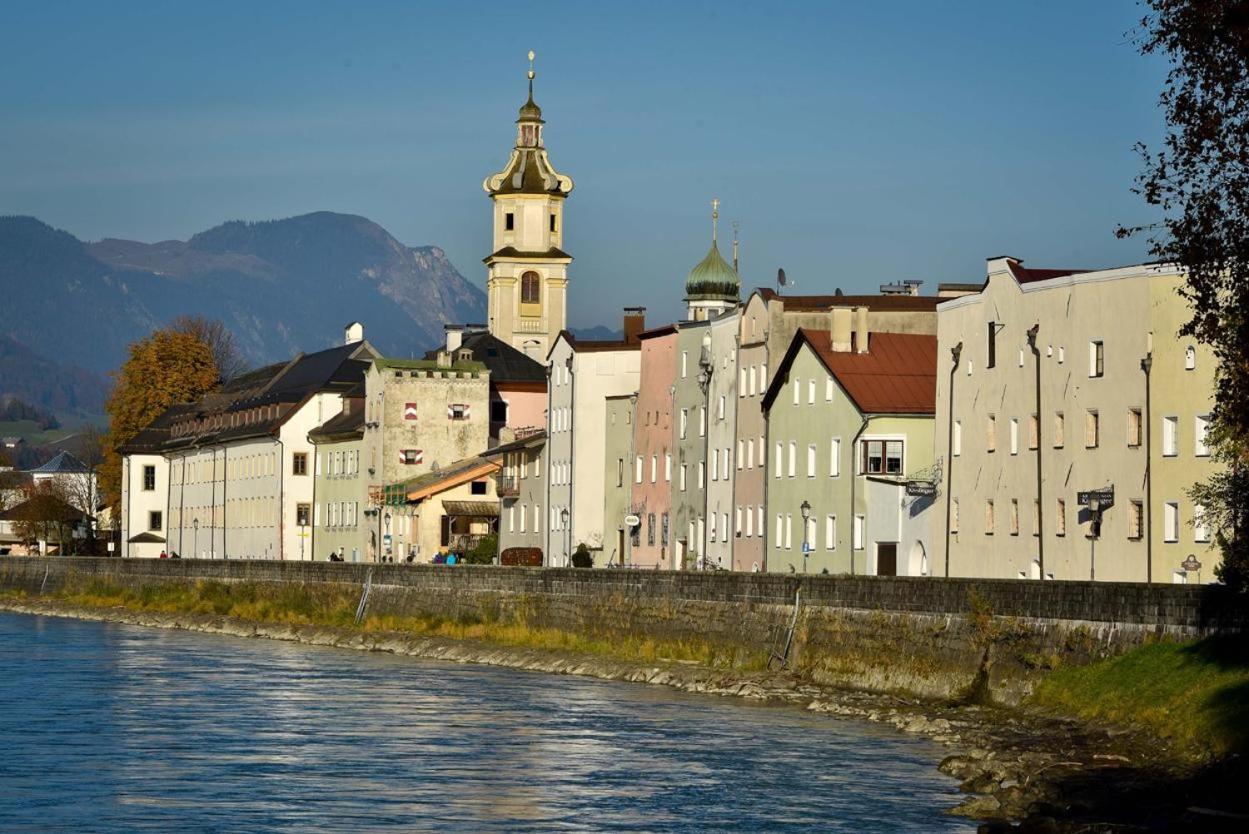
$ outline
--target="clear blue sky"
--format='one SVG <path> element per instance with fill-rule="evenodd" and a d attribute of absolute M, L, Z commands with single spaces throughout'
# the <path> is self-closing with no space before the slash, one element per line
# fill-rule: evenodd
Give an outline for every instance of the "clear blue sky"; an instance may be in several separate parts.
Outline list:
<path fill-rule="evenodd" d="M 0 214 L 31 214 L 88 240 L 112 236 L 151 241 L 185 237 L 228 219 L 272 219 L 322 209 L 367 215 L 408 244 L 440 244 L 465 276 L 484 286 L 483 256 L 489 251 L 488 204 L 479 182 L 505 162 L 525 86 L 526 50 L 538 51 L 537 99 L 544 109 L 551 160 L 578 183 L 566 213 L 567 247 L 572 254 L 571 324 L 617 323 L 621 305 L 646 304 L 654 322 L 677 314 L 685 274 L 707 251 L 710 198 L 721 198 L 722 223 L 740 220 L 744 286 L 768 284 L 782 265 L 801 292 L 874 290 L 883 281 L 917 277 L 928 282 L 981 280 L 985 256 L 1013 253 L 1035 266 L 1103 267 L 1145 259 L 1144 242 L 1114 240 L 1114 226 L 1153 218 L 1129 189 L 1139 164 L 1131 145 L 1159 137 L 1162 125 L 1155 101 L 1165 67 L 1137 55 L 1127 36 L 1142 12 L 1131 0 L 933 3 L 460 3 L 50 3 L 5 1 L 0 34 Z"/>

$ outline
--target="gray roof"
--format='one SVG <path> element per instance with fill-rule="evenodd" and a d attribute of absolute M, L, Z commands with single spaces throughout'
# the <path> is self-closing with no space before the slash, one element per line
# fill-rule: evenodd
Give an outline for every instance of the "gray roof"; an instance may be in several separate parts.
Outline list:
<path fill-rule="evenodd" d="M 463 338 L 460 348 L 470 350 L 473 360 L 482 364 L 490 371 L 490 380 L 492 384 L 515 382 L 546 382 L 546 369 L 544 365 L 485 330 L 466 334 Z M 434 359 L 439 351 L 435 350 L 425 354 L 428 359 Z"/>
<path fill-rule="evenodd" d="M 29 470 L 31 474 L 85 474 L 91 471 L 82 461 L 67 451 L 63 451 L 54 456 L 51 460 L 36 468 Z"/>

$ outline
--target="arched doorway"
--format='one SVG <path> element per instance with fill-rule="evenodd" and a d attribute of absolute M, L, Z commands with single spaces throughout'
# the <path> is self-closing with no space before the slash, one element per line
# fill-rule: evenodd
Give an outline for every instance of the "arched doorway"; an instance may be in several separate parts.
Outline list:
<path fill-rule="evenodd" d="M 908 566 L 907 575 L 916 576 L 929 576 L 929 571 L 928 558 L 923 543 L 917 539 L 910 549 L 908 557 Z"/>

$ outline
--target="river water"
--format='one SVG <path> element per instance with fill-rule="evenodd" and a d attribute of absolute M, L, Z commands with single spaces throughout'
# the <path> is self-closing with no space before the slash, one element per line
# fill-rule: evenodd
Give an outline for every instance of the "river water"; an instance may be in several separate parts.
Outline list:
<path fill-rule="evenodd" d="M 940 813 L 958 800 L 953 784 L 934 770 L 942 749 L 882 728 L 805 712 L 651 687 L 258 640 L 0 613 L 0 831 L 371 831 L 518 832 L 536 831 L 949 832 L 973 829 Z"/>

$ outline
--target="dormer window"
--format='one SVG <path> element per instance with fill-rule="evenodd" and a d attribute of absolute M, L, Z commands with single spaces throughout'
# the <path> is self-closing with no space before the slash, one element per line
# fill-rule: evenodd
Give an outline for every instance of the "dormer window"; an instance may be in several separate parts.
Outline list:
<path fill-rule="evenodd" d="M 1189 345 L 1185 351 L 1185 370 L 1194 370 L 1196 366 L 1196 355 L 1195 346 Z"/>

